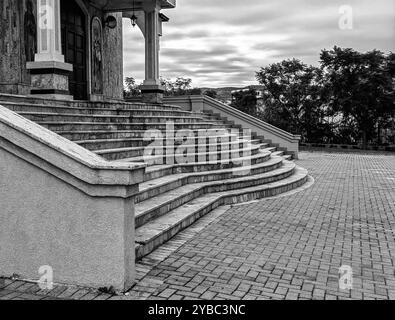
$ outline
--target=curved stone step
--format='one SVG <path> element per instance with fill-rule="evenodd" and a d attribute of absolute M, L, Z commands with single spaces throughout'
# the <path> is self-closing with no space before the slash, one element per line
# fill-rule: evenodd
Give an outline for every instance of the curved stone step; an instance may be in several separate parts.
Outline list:
<path fill-rule="evenodd" d="M 284 155 L 282 156 L 284 160 L 291 161 L 292 161 L 293 157 L 292 155 Z"/>
<path fill-rule="evenodd" d="M 199 145 L 196 144 L 182 145 L 182 148 L 187 147 L 194 150 L 194 154 L 191 154 L 191 157 L 194 156 L 196 160 L 200 154 L 205 153 L 209 156 L 211 153 L 216 152 L 220 155 L 227 152 L 229 153 L 229 150 L 233 150 L 235 151 L 240 150 L 249 146 L 250 142 L 246 140 L 240 141 L 234 141 L 225 143 L 205 144 L 204 143 Z M 147 150 L 148 146 L 143 147 L 132 147 L 109 149 L 93 150 L 93 152 L 103 157 L 108 160 L 116 160 L 135 157 L 140 159 L 142 156 L 144 158 L 145 151 Z M 169 150 L 174 152 L 176 150 L 181 147 L 180 145 L 175 145 L 169 148 Z M 167 154 L 168 147 L 163 146 L 163 153 Z"/>
<path fill-rule="evenodd" d="M 272 158 L 270 155 L 266 157 L 264 162 L 249 166 L 243 166 L 236 168 L 227 168 L 198 172 L 189 172 L 179 173 L 173 172 L 159 178 L 140 184 L 140 190 L 136 197 L 136 204 L 161 194 L 188 184 L 204 183 L 222 180 L 233 179 L 237 177 L 243 177 L 261 174 L 274 170 L 281 167 L 283 163 L 283 159 L 279 157 Z"/>
<path fill-rule="evenodd" d="M 255 156 L 260 150 L 260 145 L 251 145 L 247 146 L 243 146 L 243 148 L 236 148 L 235 150 L 215 151 L 204 151 L 200 152 L 188 153 L 188 157 L 183 157 L 183 155 L 179 155 L 175 154 L 177 149 L 175 146 L 174 150 L 168 149 L 172 152 L 168 155 L 164 154 L 162 155 L 144 156 L 140 156 L 127 158 L 127 161 L 132 162 L 143 162 L 149 166 L 165 164 L 182 163 L 195 163 L 200 162 L 215 163 L 221 161 L 226 161 L 231 162 L 235 159 L 242 157 Z M 167 150 L 166 148 L 163 148 L 163 152 Z M 123 159 L 116 159 L 126 161 L 124 157 Z"/>
<path fill-rule="evenodd" d="M 128 148 L 135 147 L 145 147 L 150 145 L 153 141 L 146 141 L 142 138 L 123 138 L 121 139 L 106 139 L 86 140 L 74 141 L 74 142 L 87 149 L 92 151 L 110 149 Z M 211 136 L 206 140 L 213 141 L 217 141 L 217 143 L 222 143 L 224 139 L 224 141 L 234 142 L 240 137 L 236 135 L 229 135 L 225 137 L 223 136 Z M 164 138 L 157 138 L 154 140 L 158 142 L 160 141 L 163 146 L 167 146 L 167 140 L 164 136 Z M 180 145 L 186 143 L 183 141 L 178 140 L 174 141 L 174 145 Z M 256 144 L 260 143 L 260 139 L 252 140 L 251 141 L 252 144 Z M 200 138 L 196 137 L 194 144 L 198 144 L 201 143 Z"/>
<path fill-rule="evenodd" d="M 106 130 L 83 130 L 79 129 L 67 130 L 52 130 L 56 133 L 72 141 L 98 140 L 117 139 L 132 138 L 136 138 L 143 139 L 144 135 L 146 134 L 146 130 L 129 129 L 127 130 L 118 130 L 114 128 Z M 209 136 L 213 134 L 213 133 L 207 131 L 210 130 L 215 129 L 215 127 L 209 127 L 211 128 L 197 129 L 188 129 L 197 137 L 206 133 Z M 246 138 L 248 137 L 243 137 L 242 133 L 237 130 L 226 128 L 219 128 L 219 130 L 226 130 L 228 135 L 237 135 L 241 138 Z M 171 134 L 178 132 L 169 130 L 168 133 Z"/>
<path fill-rule="evenodd" d="M 280 156 L 281 157 L 285 155 L 285 152 L 283 151 L 275 151 L 271 154 L 274 156 Z"/>
<path fill-rule="evenodd" d="M 308 174 L 306 170 L 301 168 L 297 168 L 292 176 L 285 179 L 264 185 L 227 192 L 223 192 L 203 195 L 181 206 L 167 214 L 148 223 L 136 229 L 136 259 L 140 259 L 154 250 L 162 244 L 174 237 L 177 233 L 191 225 L 200 218 L 221 205 L 226 205 L 254 200 L 277 195 L 292 190 L 301 186 L 308 180 Z"/>
<path fill-rule="evenodd" d="M 204 162 L 200 163 L 196 163 L 168 165 L 163 165 L 147 166 L 146 171 L 144 177 L 145 182 L 149 181 L 163 177 L 167 175 L 172 175 L 182 173 L 194 173 L 228 169 L 233 169 L 247 166 L 251 166 L 260 164 L 266 162 L 270 158 L 271 152 L 262 152 L 260 149 L 260 152 L 254 156 L 234 159 L 232 162 L 226 161 L 218 161 L 215 163 L 210 163 Z M 120 160 L 122 162 L 126 160 Z"/>
<path fill-rule="evenodd" d="M 265 173 L 241 177 L 234 179 L 221 180 L 209 182 L 188 184 L 177 188 L 136 204 L 135 211 L 136 227 L 139 227 L 152 220 L 155 218 L 162 216 L 173 210 L 194 199 L 205 194 L 229 191 L 262 185 L 285 179 L 292 175 L 295 169 L 295 164 L 291 163 L 288 163 L 283 166 Z"/>

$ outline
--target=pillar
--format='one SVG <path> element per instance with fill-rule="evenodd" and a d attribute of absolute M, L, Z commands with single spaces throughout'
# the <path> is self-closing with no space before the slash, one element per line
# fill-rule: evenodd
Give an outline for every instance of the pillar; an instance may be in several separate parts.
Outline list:
<path fill-rule="evenodd" d="M 141 88 L 143 96 L 143 102 L 150 103 L 163 103 L 163 96 L 164 88 L 160 85 L 159 72 L 159 44 L 160 22 L 159 12 L 161 8 L 158 0 L 151 0 L 144 3 L 143 7 L 145 20 L 145 79 Z"/>
<path fill-rule="evenodd" d="M 73 66 L 65 62 L 62 52 L 61 39 L 61 27 L 60 4 L 60 0 L 37 0 L 38 23 L 37 24 L 37 52 L 35 56 L 34 62 L 27 62 L 27 69 L 30 70 L 32 87 L 31 94 L 46 97 L 60 99 L 72 99 L 69 93 L 69 75 L 73 70 Z"/>

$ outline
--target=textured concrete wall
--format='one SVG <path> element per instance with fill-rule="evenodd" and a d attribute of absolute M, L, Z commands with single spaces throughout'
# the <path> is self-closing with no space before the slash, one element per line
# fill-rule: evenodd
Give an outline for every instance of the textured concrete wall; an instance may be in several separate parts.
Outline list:
<path fill-rule="evenodd" d="M 0 32 L 0 92 L 16 94 L 26 94 L 30 92 L 30 78 L 26 66 L 25 46 L 24 25 L 24 15 L 26 11 L 26 0 L 1 0 L 0 5 Z M 34 13 L 36 15 L 35 1 L 33 1 Z"/>
<path fill-rule="evenodd" d="M 50 265 L 54 270 L 54 281 L 60 283 L 75 284 L 95 287 L 112 286 L 121 290 L 131 285 L 134 270 L 129 266 L 133 264 L 133 250 L 130 250 L 130 256 L 125 256 L 125 233 L 133 235 L 133 200 L 122 201 L 118 198 L 94 198 L 86 195 L 51 175 L 0 148 L 0 207 L 0 275 L 10 276 L 15 273 L 27 279 L 39 279 L 39 266 Z M 130 270 L 130 274 L 125 274 L 126 270 Z"/>
<path fill-rule="evenodd" d="M 27 279 L 39 279 L 39 267 L 47 264 L 54 269 L 54 282 L 96 287 L 111 286 L 121 290 L 130 285 L 134 274 L 125 274 L 125 264 L 133 264 L 132 249 L 128 258 L 124 256 L 125 232 L 133 233 L 133 230 L 125 230 L 125 226 L 133 227 L 133 201 L 123 202 L 116 198 L 93 198 L 66 184 L 60 180 L 20 159 L 0 148 L 0 244 L 0 275 L 7 276 L 18 274 Z M 131 221 L 125 223 L 125 217 L 129 217 Z"/>

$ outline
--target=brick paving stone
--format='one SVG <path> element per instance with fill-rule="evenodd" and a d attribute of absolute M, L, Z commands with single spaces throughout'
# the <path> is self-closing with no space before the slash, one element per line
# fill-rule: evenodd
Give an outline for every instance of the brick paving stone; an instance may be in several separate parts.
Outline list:
<path fill-rule="evenodd" d="M 208 290 L 209 288 L 210 287 L 198 286 L 194 288 L 193 291 L 193 292 L 197 293 L 202 294 Z"/>
<path fill-rule="evenodd" d="M 66 299 L 62 299 L 54 297 L 43 297 L 42 300 L 46 300 L 55 301 L 65 300 Z"/>
<path fill-rule="evenodd" d="M 17 290 L 18 288 L 23 286 L 26 285 L 26 282 L 18 280 L 14 280 L 16 281 L 12 281 L 9 285 L 8 284 L 5 288 L 9 290 Z"/>
<path fill-rule="evenodd" d="M 276 294 L 283 295 L 285 296 L 287 294 L 288 290 L 289 289 L 284 287 L 278 286 L 276 290 L 275 291 Z"/>
<path fill-rule="evenodd" d="M 19 296 L 19 298 L 26 300 L 40 300 L 44 298 L 43 296 L 36 295 L 32 294 L 28 294 L 24 293 Z"/>
<path fill-rule="evenodd" d="M 1 297 L 0 296 L 0 300 L 13 300 L 17 298 L 17 297 L 21 295 L 21 293 L 16 291 L 9 291 L 9 293 L 8 294 Z"/>
<path fill-rule="evenodd" d="M 200 298 L 203 300 L 210 300 L 214 299 L 214 298 L 217 294 L 217 293 L 209 291 L 207 291 L 201 295 Z"/>
<path fill-rule="evenodd" d="M 0 292 L 0 298 L 9 294 L 13 292 L 15 292 L 10 290 L 5 289 L 1 289 Z"/>
<path fill-rule="evenodd" d="M 172 296 L 176 291 L 171 289 L 166 289 L 160 293 L 159 296 L 164 298 L 168 298 Z"/>
<path fill-rule="evenodd" d="M 82 297 L 80 300 L 93 300 L 99 295 L 101 294 L 98 292 L 92 292 L 90 293 L 89 293 Z"/>
<path fill-rule="evenodd" d="M 27 282 L 23 285 L 18 287 L 17 290 L 21 292 L 30 293 L 34 293 L 40 290 L 39 286 L 35 283 L 31 283 Z"/>
<path fill-rule="evenodd" d="M 70 297 L 75 300 L 79 300 L 83 298 L 86 295 L 90 294 L 92 292 L 88 289 L 80 289 L 76 291 L 76 292 Z"/>
<path fill-rule="evenodd" d="M 75 293 L 80 289 L 73 287 L 69 287 L 68 289 L 63 292 L 59 295 L 58 294 L 58 298 L 67 299 L 71 299 L 71 297 L 72 297 L 74 293 Z"/>
<path fill-rule="evenodd" d="M 113 296 L 109 294 L 100 294 L 93 299 L 95 300 L 99 300 L 97 301 L 103 300 L 107 300 L 111 298 Z"/>

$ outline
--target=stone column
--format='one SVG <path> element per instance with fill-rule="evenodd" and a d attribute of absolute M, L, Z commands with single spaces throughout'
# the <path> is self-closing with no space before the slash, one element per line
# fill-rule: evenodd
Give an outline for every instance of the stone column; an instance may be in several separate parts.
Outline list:
<path fill-rule="evenodd" d="M 63 99 L 73 99 L 69 94 L 69 75 L 73 70 L 73 65 L 66 63 L 62 53 L 61 38 L 60 0 L 37 0 L 37 11 L 38 15 L 37 32 L 37 52 L 35 56 L 34 62 L 28 62 L 26 68 L 30 70 L 32 87 L 31 94 L 52 98 Z"/>
<path fill-rule="evenodd" d="M 163 103 L 163 88 L 160 84 L 159 75 L 159 38 L 160 28 L 159 13 L 161 8 L 158 0 L 145 1 L 143 6 L 145 18 L 145 79 L 141 89 L 143 96 L 143 102 L 150 103 Z"/>

